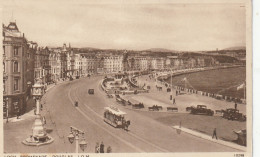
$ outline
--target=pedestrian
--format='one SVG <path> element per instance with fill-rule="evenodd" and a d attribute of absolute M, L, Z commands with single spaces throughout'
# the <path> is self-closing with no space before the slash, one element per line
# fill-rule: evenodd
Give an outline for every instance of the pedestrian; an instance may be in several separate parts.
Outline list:
<path fill-rule="evenodd" d="M 176 96 L 178 96 L 178 91 L 176 89 Z"/>
<path fill-rule="evenodd" d="M 97 141 L 95 148 L 95 153 L 99 153 L 100 151 L 99 143 Z"/>
<path fill-rule="evenodd" d="M 237 103 L 235 103 L 235 109 L 237 109 Z"/>
<path fill-rule="evenodd" d="M 107 153 L 111 153 L 112 151 L 112 149 L 109 145 L 107 148 Z"/>
<path fill-rule="evenodd" d="M 43 117 L 42 121 L 43 119 L 43 124 L 46 124 L 46 119 L 44 115 Z"/>
<path fill-rule="evenodd" d="M 217 137 L 216 128 L 214 128 L 213 133 L 212 140 L 215 136 L 216 139 L 219 139 Z"/>
<path fill-rule="evenodd" d="M 101 142 L 100 147 L 100 153 L 104 153 L 104 146 L 103 142 Z"/>
<path fill-rule="evenodd" d="M 41 103 L 41 111 L 43 109 L 43 105 Z"/>
<path fill-rule="evenodd" d="M 175 104 L 175 98 L 173 98 L 173 104 Z"/>
<path fill-rule="evenodd" d="M 17 112 L 17 119 L 19 119 L 20 113 L 20 109 L 18 107 Z"/>

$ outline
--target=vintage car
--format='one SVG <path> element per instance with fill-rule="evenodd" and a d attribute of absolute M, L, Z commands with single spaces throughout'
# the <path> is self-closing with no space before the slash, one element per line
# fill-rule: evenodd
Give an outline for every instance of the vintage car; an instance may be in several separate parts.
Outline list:
<path fill-rule="evenodd" d="M 237 140 L 236 140 L 238 144 L 245 146 L 246 146 L 247 142 L 247 135 L 246 130 L 241 130 L 237 131 L 233 131 L 236 135 L 237 133 Z"/>
<path fill-rule="evenodd" d="M 89 89 L 88 92 L 88 94 L 92 94 L 93 96 L 94 92 L 94 89 Z"/>
<path fill-rule="evenodd" d="M 223 115 L 222 117 L 229 120 L 246 121 L 244 120 L 246 120 L 246 116 L 241 113 L 239 113 L 239 110 L 232 108 L 228 108 L 230 109 L 227 109 L 223 111 Z"/>
<path fill-rule="evenodd" d="M 76 79 L 79 79 L 80 77 L 81 76 L 76 76 Z"/>
<path fill-rule="evenodd" d="M 197 107 L 191 106 L 189 109 L 191 114 L 202 114 L 212 116 L 214 115 L 214 111 L 210 109 L 207 109 L 207 106 L 203 105 L 197 105 Z M 188 110 L 188 108 L 185 109 Z"/>

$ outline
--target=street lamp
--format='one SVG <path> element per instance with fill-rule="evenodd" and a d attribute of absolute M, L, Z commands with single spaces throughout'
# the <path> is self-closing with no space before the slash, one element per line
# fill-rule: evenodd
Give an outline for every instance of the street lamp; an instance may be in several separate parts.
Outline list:
<path fill-rule="evenodd" d="M 9 111 L 8 98 L 7 96 L 5 99 L 4 97 L 3 107 L 4 105 L 5 109 L 4 112 L 6 112 L 6 123 L 8 123 Z"/>
<path fill-rule="evenodd" d="M 87 143 L 84 137 L 84 132 L 72 126 L 69 128 L 71 128 L 70 135 L 69 133 L 68 139 L 71 144 L 75 141 L 74 140 L 76 141 L 76 147 L 75 152 L 77 153 L 79 152 L 78 147 L 79 145 L 81 149 L 84 153 L 84 151 L 87 147 Z M 79 144 L 79 140 L 81 139 L 81 142 Z M 81 138 L 80 137 L 81 134 Z"/>

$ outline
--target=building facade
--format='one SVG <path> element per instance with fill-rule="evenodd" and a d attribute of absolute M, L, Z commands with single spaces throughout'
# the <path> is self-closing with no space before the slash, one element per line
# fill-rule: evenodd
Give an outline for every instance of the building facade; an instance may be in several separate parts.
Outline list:
<path fill-rule="evenodd" d="M 31 63 L 27 52 L 29 48 L 27 41 L 23 34 L 19 30 L 15 22 L 11 22 L 8 26 L 3 25 L 3 96 L 4 104 L 9 115 L 14 115 L 19 112 L 21 113 L 26 111 L 26 100 L 29 94 L 27 90 L 29 85 L 29 81 L 31 81 L 31 75 L 32 69 L 28 67 Z M 26 75 L 29 74 L 29 76 Z"/>

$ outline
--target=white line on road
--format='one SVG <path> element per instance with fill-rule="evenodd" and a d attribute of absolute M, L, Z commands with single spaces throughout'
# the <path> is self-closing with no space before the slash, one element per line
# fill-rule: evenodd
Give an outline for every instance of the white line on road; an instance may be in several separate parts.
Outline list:
<path fill-rule="evenodd" d="M 123 139 L 118 137 L 117 135 L 113 135 L 115 134 L 109 131 L 105 128 L 100 125 L 89 117 L 82 111 L 78 108 L 76 107 L 77 110 L 86 118 L 91 122 L 99 127 L 108 133 L 115 138 L 119 140 L 129 146 L 133 148 L 139 152 L 146 152 L 144 151 L 130 143 Z M 70 94 L 71 92 L 71 87 L 68 93 L 68 96 L 73 106 L 74 103 L 72 99 Z"/>
<path fill-rule="evenodd" d="M 150 142 L 145 140 L 142 138 L 131 132 L 129 132 L 127 133 L 138 139 L 145 143 L 158 149 L 159 150 L 163 151 L 164 152 L 169 152 L 169 151 L 159 147 L 155 145 Z M 85 104 L 84 104 L 89 110 L 95 114 L 100 118 L 103 119 L 103 117 L 99 115 L 96 111 L 92 110 L 90 107 Z"/>
<path fill-rule="evenodd" d="M 128 132 L 128 134 L 129 134 L 136 138 L 137 139 L 138 139 L 143 142 L 153 147 L 154 147 L 159 150 L 163 152 L 169 152 L 169 151 L 153 144 L 150 142 L 146 140 L 131 132 Z M 88 106 L 89 105 L 84 104 L 85 106 L 86 107 L 92 112 L 98 116 L 98 117 L 102 119 L 104 118 L 95 111 Z M 101 93 L 100 89 L 98 87 L 98 91 L 103 95 L 105 94 Z"/>

